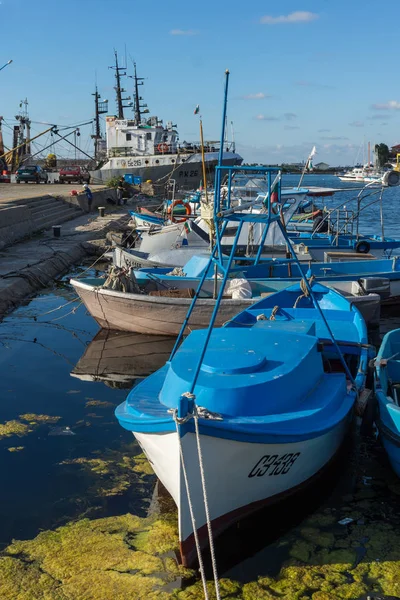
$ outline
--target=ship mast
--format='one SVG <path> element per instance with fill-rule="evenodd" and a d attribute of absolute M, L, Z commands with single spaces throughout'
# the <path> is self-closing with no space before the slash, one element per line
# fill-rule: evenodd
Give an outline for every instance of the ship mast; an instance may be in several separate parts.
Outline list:
<path fill-rule="evenodd" d="M 126 67 L 120 67 L 118 62 L 118 58 L 117 51 L 113 51 L 115 52 L 115 65 L 108 68 L 115 69 L 115 75 L 116 83 L 115 87 L 116 95 L 116 99 L 118 118 L 120 119 L 124 119 L 124 113 L 123 109 L 128 107 L 131 105 L 123 105 L 124 101 L 130 100 L 130 97 L 123 98 L 122 95 L 126 90 L 121 87 L 121 77 L 126 76 Z"/>
<path fill-rule="evenodd" d="M 134 117 L 135 125 L 139 125 L 141 122 L 141 108 L 147 107 L 147 104 L 141 105 L 139 100 L 143 99 L 139 96 L 139 85 L 143 85 L 144 78 L 137 77 L 136 62 L 134 62 L 134 111 L 135 119 Z M 147 110 L 142 112 L 148 112 Z"/>
<path fill-rule="evenodd" d="M 94 153 L 96 161 L 98 157 L 98 142 L 101 138 L 100 115 L 108 112 L 108 100 L 100 101 L 100 95 L 98 92 L 97 84 L 95 87 L 95 91 L 92 95 L 94 96 L 95 100 L 95 134 L 91 136 L 94 141 L 95 151 Z"/>
<path fill-rule="evenodd" d="M 14 126 L 13 139 L 13 151 L 12 164 L 13 168 L 16 168 L 24 157 L 31 154 L 30 137 L 30 130 L 31 122 L 28 113 L 28 101 L 26 99 L 20 102 L 20 113 L 15 117 L 19 124 L 19 125 Z"/>

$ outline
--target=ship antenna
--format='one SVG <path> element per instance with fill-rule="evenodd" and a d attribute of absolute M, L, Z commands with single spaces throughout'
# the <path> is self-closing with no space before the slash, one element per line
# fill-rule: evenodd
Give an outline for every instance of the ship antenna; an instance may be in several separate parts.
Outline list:
<path fill-rule="evenodd" d="M 99 149 L 99 141 L 101 138 L 100 115 L 108 113 L 108 100 L 100 100 L 100 95 L 98 91 L 97 83 L 96 81 L 95 90 L 93 94 L 95 101 L 95 117 L 94 121 L 95 125 L 95 132 L 92 138 L 94 141 L 95 153 L 94 153 L 96 161 L 98 159 Z"/>
<path fill-rule="evenodd" d="M 115 70 L 116 85 L 115 86 L 118 117 L 120 119 L 124 119 L 124 113 L 123 109 L 128 107 L 131 105 L 123 105 L 124 101 L 130 100 L 130 97 L 123 98 L 122 95 L 125 91 L 121 86 L 121 77 L 126 76 L 126 67 L 120 67 L 118 63 L 118 57 L 117 52 L 118 51 L 114 50 L 115 56 L 115 65 L 108 67 Z"/>
<path fill-rule="evenodd" d="M 137 73 L 136 62 L 131 59 L 134 67 L 134 75 L 129 77 L 133 78 L 134 82 L 134 103 L 133 101 L 134 119 L 135 125 L 140 125 L 142 117 L 142 113 L 148 113 L 147 104 L 140 104 L 142 99 L 139 95 L 139 86 L 142 85 L 145 78 L 139 77 L 138 78 Z M 143 111 L 140 109 L 145 109 Z"/>

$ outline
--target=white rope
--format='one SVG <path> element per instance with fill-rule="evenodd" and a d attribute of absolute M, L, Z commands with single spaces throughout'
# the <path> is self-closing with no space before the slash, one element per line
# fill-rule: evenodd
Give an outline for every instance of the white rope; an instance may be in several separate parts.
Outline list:
<path fill-rule="evenodd" d="M 200 470 L 204 503 L 207 525 L 213 573 L 216 595 L 216 600 L 221 600 L 218 574 L 213 539 L 212 529 L 207 496 L 204 467 L 201 447 L 198 420 L 198 415 L 196 405 L 194 405 L 194 410 L 193 415 L 195 426 L 196 438 Z"/>
<path fill-rule="evenodd" d="M 173 409 L 173 416 L 176 426 L 180 456 L 188 502 L 189 509 L 195 542 L 201 577 L 204 593 L 205 600 L 209 600 L 209 598 L 203 560 L 202 557 L 195 518 L 191 498 L 189 486 L 182 445 L 179 429 L 179 424 L 182 420 L 177 417 L 177 409 Z M 189 420 L 186 416 L 184 419 Z"/>

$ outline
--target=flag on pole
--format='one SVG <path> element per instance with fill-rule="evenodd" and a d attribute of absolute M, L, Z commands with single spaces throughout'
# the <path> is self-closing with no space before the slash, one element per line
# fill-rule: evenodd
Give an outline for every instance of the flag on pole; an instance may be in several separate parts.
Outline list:
<path fill-rule="evenodd" d="M 199 113 L 200 111 L 200 106 L 198 105 L 197 104 L 194 110 L 194 113 L 195 115 Z"/>
<path fill-rule="evenodd" d="M 317 151 L 316 152 L 316 147 L 314 146 L 308 158 L 306 167 L 308 171 L 312 170 L 313 168 L 312 160 L 315 155 L 316 155 Z"/>

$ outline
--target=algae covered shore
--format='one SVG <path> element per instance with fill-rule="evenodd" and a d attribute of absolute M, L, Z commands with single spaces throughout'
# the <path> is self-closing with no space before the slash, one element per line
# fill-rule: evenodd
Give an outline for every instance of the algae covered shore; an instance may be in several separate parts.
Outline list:
<path fill-rule="evenodd" d="M 348 475 L 354 474 L 349 493 L 344 495 L 340 503 L 326 501 L 321 508 L 304 519 L 295 527 L 270 544 L 269 550 L 282 558 L 278 568 L 254 556 L 260 574 L 253 582 L 221 576 L 221 598 L 243 600 L 318 600 L 357 599 L 377 595 L 395 598 L 400 596 L 399 498 L 400 485 L 390 471 L 383 455 L 373 440 L 358 440 L 358 447 L 352 455 Z M 13 541 L 0 555 L 0 599 L 5 600 L 126 600 L 130 599 L 167 600 L 199 600 L 205 596 L 196 572 L 180 567 L 176 561 L 178 545 L 176 514 L 168 502 L 169 510 L 152 512 L 147 518 L 126 514 L 96 519 L 77 519 L 57 528 L 41 532 L 31 540 Z M 141 478 L 154 480 L 150 467 L 142 454 L 124 461 L 123 451 L 118 460 L 114 454 L 112 465 L 124 464 L 123 471 L 131 474 L 131 483 L 136 486 Z M 98 461 L 78 461 L 79 468 L 89 469 L 95 490 L 102 489 L 101 481 L 110 463 L 103 459 Z M 209 598 L 215 598 L 215 588 L 209 580 Z M 122 494 L 124 486 L 113 487 L 111 494 Z M 268 519 L 268 511 L 262 517 Z"/>

